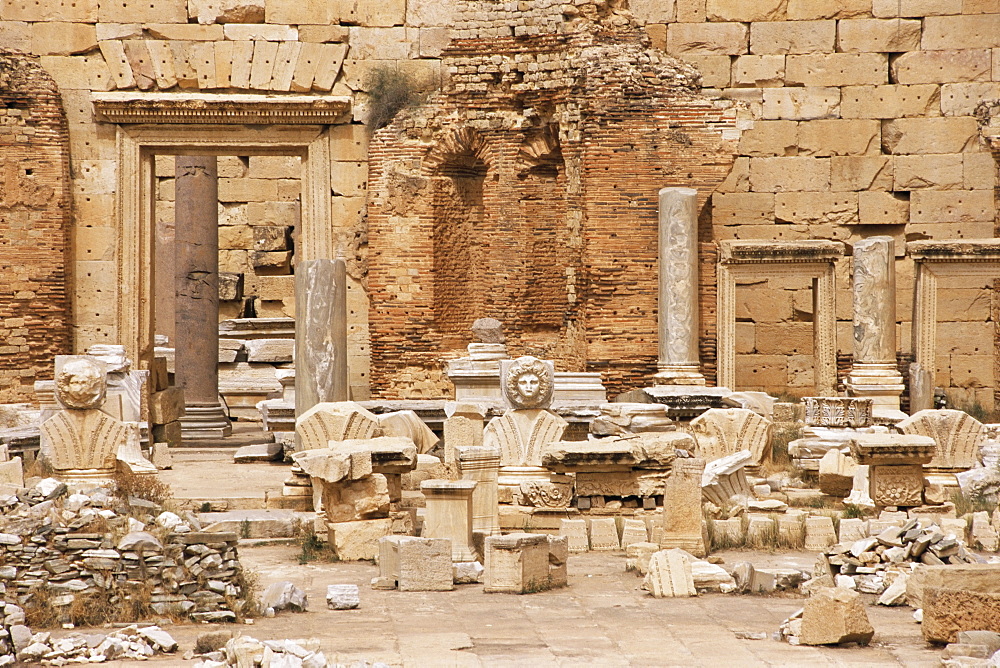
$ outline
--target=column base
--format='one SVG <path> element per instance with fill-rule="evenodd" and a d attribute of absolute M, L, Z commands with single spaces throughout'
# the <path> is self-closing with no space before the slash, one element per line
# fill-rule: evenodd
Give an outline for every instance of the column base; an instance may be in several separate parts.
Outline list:
<path fill-rule="evenodd" d="M 865 397 L 873 399 L 873 409 L 879 408 L 899 410 L 899 398 L 905 388 L 902 377 L 894 364 L 855 363 L 846 380 L 845 385 L 850 396 Z"/>
<path fill-rule="evenodd" d="M 706 382 L 704 377 L 700 372 L 697 365 L 658 365 L 658 372 L 652 377 L 661 385 L 676 385 L 705 386 Z"/>
<path fill-rule="evenodd" d="M 223 438 L 232 435 L 232 426 L 225 414 L 220 404 L 185 404 L 185 415 L 180 418 L 182 440 L 213 439 Z"/>

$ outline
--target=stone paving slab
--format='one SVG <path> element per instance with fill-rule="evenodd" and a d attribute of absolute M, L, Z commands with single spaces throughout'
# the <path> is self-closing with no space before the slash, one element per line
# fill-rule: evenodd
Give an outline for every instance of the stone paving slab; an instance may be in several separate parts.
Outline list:
<path fill-rule="evenodd" d="M 877 634 L 869 647 L 798 647 L 772 640 L 740 640 L 735 631 L 774 632 L 782 620 L 803 605 L 801 598 L 710 594 L 688 599 L 654 599 L 639 589 L 641 578 L 625 571 L 623 554 L 593 553 L 570 556 L 568 588 L 530 595 L 484 594 L 481 585 L 463 585 L 450 592 L 372 591 L 368 582 L 378 571 L 370 562 L 297 564 L 299 549 L 295 544 L 241 547 L 242 562 L 259 574 L 261 587 L 286 578 L 309 594 L 310 612 L 300 614 L 283 613 L 272 619 L 257 619 L 253 625 L 219 625 L 261 639 L 317 637 L 328 660 L 349 663 L 361 660 L 384 662 L 392 666 L 509 666 L 513 667 L 570 666 L 826 666 L 939 666 L 940 649 L 925 645 L 910 608 L 867 607 Z M 325 609 L 324 594 L 327 584 L 359 584 L 362 605 L 358 610 L 336 611 Z M 812 554 L 778 555 L 751 552 L 725 553 L 726 562 L 749 560 L 762 567 L 785 563 L 811 563 Z M 198 634 L 215 626 L 184 624 L 167 627 L 183 650 L 192 647 Z M 160 665 L 190 665 L 176 656 L 148 661 Z M 111 666 L 136 665 L 112 661 Z"/>

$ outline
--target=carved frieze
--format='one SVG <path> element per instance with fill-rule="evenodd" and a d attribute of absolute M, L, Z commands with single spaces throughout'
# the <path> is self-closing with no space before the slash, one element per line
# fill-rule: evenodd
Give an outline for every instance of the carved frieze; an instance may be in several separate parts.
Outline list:
<path fill-rule="evenodd" d="M 804 397 L 803 402 L 805 406 L 805 421 L 808 426 L 851 428 L 860 428 L 872 426 L 872 410 L 873 402 L 871 398 L 844 397 Z"/>

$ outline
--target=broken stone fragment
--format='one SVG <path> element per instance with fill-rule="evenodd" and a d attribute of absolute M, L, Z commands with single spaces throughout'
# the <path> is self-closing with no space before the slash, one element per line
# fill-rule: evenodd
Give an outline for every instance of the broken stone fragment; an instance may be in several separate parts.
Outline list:
<path fill-rule="evenodd" d="M 281 581 L 271 585 L 266 589 L 261 598 L 261 608 L 270 608 L 277 612 L 286 609 L 301 613 L 307 610 L 308 603 L 306 594 L 289 581 Z"/>
<path fill-rule="evenodd" d="M 864 605 L 858 592 L 837 587 L 833 588 L 820 589 L 807 600 L 803 611 L 801 632 L 799 639 L 802 644 L 813 645 L 838 644 L 852 642 L 867 645 L 875 634 L 867 615 Z"/>
<path fill-rule="evenodd" d="M 328 608 L 335 610 L 345 610 L 358 608 L 360 604 L 360 597 L 358 585 L 327 585 L 326 599 Z"/>
<path fill-rule="evenodd" d="M 696 596 L 697 592 L 694 581 L 691 562 L 686 552 L 677 548 L 667 550 L 662 550 L 652 555 L 649 562 L 648 570 L 643 585 L 655 598 L 672 597 L 683 597 Z"/>

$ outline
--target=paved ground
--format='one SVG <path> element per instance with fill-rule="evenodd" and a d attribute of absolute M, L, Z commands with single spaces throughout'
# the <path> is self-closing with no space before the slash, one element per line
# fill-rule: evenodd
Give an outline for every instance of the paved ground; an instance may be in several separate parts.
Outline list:
<path fill-rule="evenodd" d="M 713 594 L 690 599 L 654 599 L 639 589 L 641 579 L 625 571 L 623 554 L 590 553 L 570 557 L 570 587 L 531 595 L 483 594 L 481 585 L 464 585 L 451 592 L 418 593 L 372 590 L 368 584 L 377 571 L 370 563 L 297 563 L 298 547 L 290 544 L 241 548 L 241 560 L 259 574 L 262 586 L 286 578 L 308 593 L 311 611 L 255 620 L 254 625 L 228 625 L 232 630 L 261 639 L 318 638 L 328 659 L 346 663 L 362 660 L 384 662 L 393 666 L 758 666 L 939 666 L 940 649 L 926 646 L 909 608 L 868 608 L 877 635 L 870 647 L 798 647 L 771 640 L 742 640 L 735 637 L 737 631 L 775 632 L 780 622 L 801 606 L 801 599 Z M 329 611 L 325 605 L 326 584 L 357 583 L 361 589 L 362 608 L 352 611 Z M 811 562 L 811 555 L 773 555 L 746 552 L 724 554 L 728 561 L 750 560 L 762 564 L 776 564 L 798 559 L 799 564 Z M 186 624 L 168 627 L 183 649 L 192 648 L 198 634 L 212 627 Z M 154 660 L 157 665 L 191 665 L 176 657 Z M 109 665 L 136 665 L 118 661 Z"/>
<path fill-rule="evenodd" d="M 317 638 L 330 661 L 379 661 L 395 666 L 760 666 L 939 666 L 940 649 L 926 646 L 909 608 L 868 607 L 877 634 L 870 647 L 797 647 L 772 640 L 740 640 L 734 633 L 742 631 L 771 633 L 802 604 L 803 599 L 713 594 L 690 599 L 654 599 L 640 589 L 641 578 L 625 571 L 623 553 L 592 553 L 570 556 L 568 588 L 530 595 L 483 594 L 481 585 L 463 585 L 452 592 L 418 593 L 372 590 L 368 584 L 378 570 L 371 563 L 298 563 L 299 547 L 295 545 L 241 546 L 243 564 L 258 573 L 262 587 L 279 580 L 290 580 L 309 594 L 312 611 L 255 620 L 254 625 L 231 625 L 226 628 L 261 639 Z M 263 507 L 264 495 L 273 498 L 290 472 L 288 466 L 269 464 L 233 465 L 230 450 L 182 449 L 175 452 L 175 468 L 161 475 L 173 488 L 175 497 L 196 507 L 203 498 L 243 508 Z M 811 565 L 815 555 L 737 552 L 721 554 L 728 564 L 747 559 L 760 566 Z M 355 611 L 330 611 L 324 604 L 327 584 L 359 584 L 363 605 Z M 181 623 L 167 628 L 180 643 L 182 652 L 193 647 L 198 634 L 213 627 Z M 153 660 L 157 665 L 183 666 L 192 664 L 177 656 Z M 106 665 L 135 666 L 135 662 L 113 662 Z"/>

